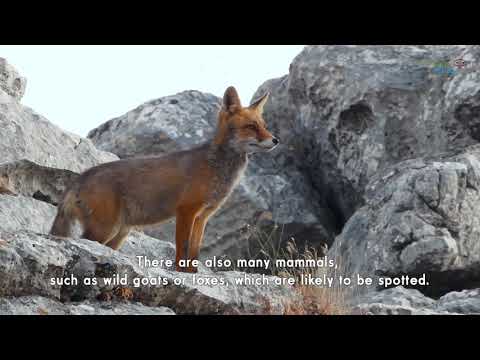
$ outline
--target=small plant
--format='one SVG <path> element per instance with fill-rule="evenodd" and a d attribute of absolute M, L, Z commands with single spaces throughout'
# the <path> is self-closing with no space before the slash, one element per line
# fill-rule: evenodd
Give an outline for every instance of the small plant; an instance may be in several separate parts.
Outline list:
<path fill-rule="evenodd" d="M 284 225 L 280 226 L 274 225 L 272 231 L 268 233 L 256 227 L 251 227 L 250 241 L 254 241 L 257 249 L 256 253 L 249 252 L 251 258 L 263 257 L 270 260 L 271 267 L 269 273 L 275 276 L 296 279 L 294 287 L 300 298 L 284 304 L 284 315 L 339 315 L 348 313 L 347 298 L 348 290 L 336 281 L 338 276 L 342 274 L 340 263 L 335 259 L 336 267 L 278 267 L 277 259 L 293 260 L 313 260 L 316 264 L 327 252 L 328 248 L 325 244 L 316 248 L 305 244 L 301 249 L 297 245 L 295 238 L 291 237 L 282 248 L 282 238 L 284 234 Z M 325 276 L 334 278 L 333 287 L 306 285 L 301 283 L 301 279 L 309 276 L 314 277 L 320 277 Z M 270 306 L 265 306 L 265 313 L 269 313 Z"/>

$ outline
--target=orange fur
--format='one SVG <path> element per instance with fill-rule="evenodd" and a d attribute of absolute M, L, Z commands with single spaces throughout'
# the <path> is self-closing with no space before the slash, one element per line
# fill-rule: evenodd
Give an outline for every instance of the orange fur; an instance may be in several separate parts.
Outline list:
<path fill-rule="evenodd" d="M 213 140 L 189 150 L 177 152 L 161 157 L 139 158 L 126 159 L 100 165 L 92 168 L 82 174 L 74 185 L 67 191 L 59 209 L 51 231 L 53 235 L 68 236 L 73 221 L 78 219 L 84 230 L 84 237 L 101 243 L 116 249 L 120 248 L 132 227 L 160 223 L 176 216 L 176 262 L 178 271 L 197 272 L 191 265 L 184 269 L 179 266 L 180 260 L 193 260 L 198 258 L 205 228 L 209 219 L 221 206 L 231 193 L 246 167 L 249 153 L 259 151 L 269 151 L 275 147 L 278 142 L 268 131 L 261 115 L 268 94 L 264 96 L 248 107 L 242 107 L 236 90 L 231 86 L 225 92 L 222 109 L 219 113 L 217 131 Z"/>

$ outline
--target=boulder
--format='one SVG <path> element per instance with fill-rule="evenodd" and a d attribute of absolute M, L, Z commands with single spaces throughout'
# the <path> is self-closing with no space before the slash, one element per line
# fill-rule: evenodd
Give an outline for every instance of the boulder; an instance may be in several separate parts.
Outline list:
<path fill-rule="evenodd" d="M 73 171 L 53 168 L 42 166 L 28 160 L 20 160 L 11 162 L 0 164 L 0 179 L 3 179 L 5 186 L 15 193 L 49 203 L 56 206 L 61 200 L 66 189 L 79 175 Z"/>
<path fill-rule="evenodd" d="M 426 156 L 476 143 L 480 138 L 477 132 L 480 80 L 475 67 L 480 59 L 480 46 L 343 46 L 307 46 L 292 62 L 288 76 L 268 81 L 261 86 L 257 94 L 269 88 L 272 93 L 271 99 L 265 108 L 267 120 L 280 130 L 283 145 L 291 150 L 290 160 L 310 182 L 316 201 L 323 199 L 334 214 L 341 227 L 356 210 L 364 204 L 364 190 L 373 175 L 388 166 L 404 160 Z M 455 75 L 438 73 L 438 61 L 452 61 L 462 57 L 467 63 L 463 69 L 456 69 Z"/>
<path fill-rule="evenodd" d="M 438 309 L 434 300 L 427 297 L 417 290 L 409 289 L 400 286 L 376 293 L 371 293 L 356 299 L 355 303 L 352 307 L 351 313 L 355 315 L 452 315 L 457 313 L 451 313 L 442 309 Z"/>
<path fill-rule="evenodd" d="M 470 290 L 466 290 L 448 293 L 440 298 L 437 302 L 439 308 L 443 310 L 451 313 L 472 314 L 480 314 L 480 289 L 472 289 Z"/>
<path fill-rule="evenodd" d="M 0 230 L 15 231 L 25 229 L 40 233 L 48 233 L 53 222 L 56 212 L 56 207 L 50 204 L 29 197 L 21 196 L 14 196 L 7 194 L 0 194 Z"/>
<path fill-rule="evenodd" d="M 462 151 L 404 161 L 392 166 L 373 176 L 365 191 L 365 205 L 356 211 L 349 220 L 329 251 L 329 255 L 340 260 L 346 272 L 374 277 L 383 276 L 395 277 L 404 275 L 419 276 L 425 273 L 430 285 L 418 289 L 432 296 L 440 296 L 448 292 L 480 286 L 480 223 L 477 210 L 480 206 L 480 145 L 472 145 Z"/>
<path fill-rule="evenodd" d="M 417 290 L 413 289 L 408 289 L 401 286 L 375 293 L 369 293 L 363 296 L 356 298 L 352 304 L 351 314 L 372 315 L 455 315 L 480 314 L 480 289 L 466 290 L 459 292 L 451 292 L 443 296 L 437 300 L 432 299 L 425 296 Z"/>
<path fill-rule="evenodd" d="M 46 297 L 64 303 L 84 303 L 89 306 L 89 301 L 102 300 L 110 301 L 125 300 L 153 307 L 167 307 L 179 314 L 244 314 L 265 313 L 280 314 L 285 311 L 285 304 L 299 299 L 294 290 L 286 286 L 272 284 L 240 286 L 235 284 L 235 279 L 247 275 L 236 271 L 216 272 L 200 272 L 196 275 L 178 273 L 166 268 L 148 267 L 141 267 L 136 258 L 138 254 L 128 254 L 111 249 L 98 243 L 83 239 L 62 239 L 39 234 L 24 230 L 13 232 L 0 230 L 0 298 L 32 296 Z M 127 278 L 128 284 L 120 286 L 106 283 L 103 278 L 114 278 L 116 275 Z M 135 286 L 135 279 L 156 280 L 155 284 Z M 84 282 L 85 278 L 97 278 L 99 283 L 89 285 Z M 68 283 L 64 279 L 77 279 L 77 283 Z M 208 279 L 209 283 L 199 283 L 199 278 Z M 177 284 L 175 279 L 184 279 L 184 284 Z M 159 260 L 168 258 L 170 254 L 163 254 Z M 249 274 L 250 278 L 260 278 L 260 275 Z M 62 279 L 57 282 L 52 283 L 52 279 Z"/>
<path fill-rule="evenodd" d="M 116 154 L 121 158 L 136 156 L 160 155 L 189 148 L 194 144 L 201 143 L 212 135 L 217 123 L 217 113 L 220 108 L 221 100 L 213 95 L 196 91 L 185 91 L 178 94 L 146 102 L 135 109 L 119 117 L 110 120 L 89 132 L 88 137 L 98 149 Z"/>
<path fill-rule="evenodd" d="M 63 303 L 53 299 L 39 296 L 23 296 L 17 298 L 13 297 L 7 298 L 0 298 L 0 315 L 176 315 L 171 309 L 164 307 L 149 307 L 138 303 L 134 303 L 123 301 L 87 301 L 79 303 Z"/>
<path fill-rule="evenodd" d="M 25 83 L 19 75 L 15 75 L 16 73 L 10 65 L 6 65 L 2 58 L 0 62 L 0 128 L 2 132 L 2 140 L 0 144 L 0 164 L 20 160 L 28 160 L 42 166 L 64 169 L 76 172 L 80 172 L 97 164 L 118 159 L 115 155 L 103 151 L 97 150 L 89 140 L 62 130 L 28 107 L 21 105 L 19 101 L 25 89 Z"/>

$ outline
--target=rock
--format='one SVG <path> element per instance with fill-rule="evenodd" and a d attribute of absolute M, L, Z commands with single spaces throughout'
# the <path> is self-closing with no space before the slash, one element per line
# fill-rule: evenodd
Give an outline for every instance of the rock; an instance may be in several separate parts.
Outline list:
<path fill-rule="evenodd" d="M 438 297 L 450 291 L 475 287 L 480 284 L 480 244 L 478 240 L 480 233 L 480 224 L 477 210 L 480 206 L 480 145 L 473 145 L 460 152 L 403 161 L 373 176 L 365 192 L 366 204 L 352 216 L 330 250 L 329 255 L 340 259 L 345 271 L 374 277 L 385 276 L 393 277 L 404 275 L 419 276 L 425 273 L 430 285 L 418 288 L 425 294 Z"/>
<path fill-rule="evenodd" d="M 310 180 L 316 200 L 322 199 L 334 213 L 340 228 L 364 202 L 364 190 L 373 175 L 387 167 L 401 161 L 430 155 L 477 143 L 480 137 L 477 133 L 478 112 L 480 93 L 480 75 L 476 70 L 475 64 L 480 60 L 480 46 L 337 46 L 307 46 L 291 63 L 289 76 L 264 83 L 257 94 L 268 87 L 272 92 L 270 103 L 265 109 L 267 118 L 279 128 L 283 145 L 291 150 L 289 157 L 306 179 Z M 443 59 L 452 61 L 462 57 L 467 61 L 467 66 L 452 76 L 439 75 L 434 64 Z"/>
<path fill-rule="evenodd" d="M 193 144 L 201 143 L 212 135 L 217 123 L 217 114 L 221 104 L 221 99 L 213 95 L 195 91 L 185 91 L 178 94 L 150 101 L 142 105 L 122 116 L 108 121 L 97 128 L 89 132 L 88 136 L 98 149 L 114 153 L 122 158 L 137 156 L 160 155 L 189 148 Z"/>
<path fill-rule="evenodd" d="M 425 296 L 417 290 L 413 289 L 407 289 L 401 286 L 374 293 L 369 293 L 363 296 L 356 298 L 352 304 L 352 314 L 387 315 L 450 315 L 473 314 L 480 314 L 480 289 L 466 290 L 459 292 L 451 292 L 443 296 L 437 300 L 432 299 Z"/>
<path fill-rule="evenodd" d="M 439 299 L 437 303 L 439 308 L 445 311 L 458 313 L 465 314 L 480 314 L 480 289 L 474 289 L 472 290 L 465 290 L 457 292 L 451 292 L 443 296 Z"/>
<path fill-rule="evenodd" d="M 0 57 L 0 91 L 4 92 L 18 101 L 22 98 L 25 92 L 26 84 L 26 79 L 19 74 L 14 67 L 9 64 L 5 59 Z"/>
<path fill-rule="evenodd" d="M 76 172 L 81 172 L 94 165 L 118 159 L 115 155 L 98 150 L 94 147 L 90 140 L 65 132 L 31 109 L 20 104 L 16 99 L 4 92 L 0 92 L 0 129 L 2 129 L 2 140 L 0 144 L 0 163 L 6 163 L 25 159 L 42 166 L 69 170 Z"/>
<path fill-rule="evenodd" d="M 365 296 L 356 299 L 356 303 L 352 308 L 351 313 L 355 315 L 453 315 L 458 313 L 445 311 L 444 309 L 439 308 L 434 300 L 426 297 L 417 290 L 409 289 L 408 290 L 401 286 L 375 293 L 370 293 Z"/>
<path fill-rule="evenodd" d="M 95 301 L 88 301 L 80 303 L 69 303 L 65 304 L 52 299 L 38 296 L 23 296 L 16 298 L 0 298 L 0 315 L 176 315 L 171 309 L 164 307 L 150 307 L 137 303 L 114 301 L 105 302 Z"/>
<path fill-rule="evenodd" d="M 40 233 L 48 233 L 56 213 L 56 208 L 49 204 L 29 197 L 21 196 L 12 196 L 0 194 L 0 230 L 13 231 L 24 229 Z"/>
<path fill-rule="evenodd" d="M 219 212 L 212 217 L 207 226 L 201 256 L 207 257 L 223 255 L 232 258 L 243 257 L 251 248 L 252 252 L 258 253 L 258 242 L 272 234 L 275 224 L 285 230 L 280 237 L 270 237 L 269 243 L 261 246 L 278 248 L 276 241 L 285 241 L 292 237 L 299 237 L 300 244 L 310 242 L 314 245 L 332 242 L 334 232 L 329 222 L 332 218 L 326 210 L 311 200 L 313 195 L 309 189 L 308 180 L 298 170 L 288 166 L 289 158 L 282 151 L 279 155 L 273 155 L 278 160 L 274 163 L 263 158 L 270 158 L 272 153 L 252 155 L 247 172 L 235 191 Z M 148 102 L 120 117 L 111 120 L 90 132 L 88 136 L 99 149 L 112 152 L 121 157 L 152 155 L 161 155 L 175 151 L 190 148 L 211 138 L 215 130 L 221 99 L 212 95 L 194 91 L 187 91 Z M 168 223 L 157 226 L 145 228 L 145 232 L 160 239 L 174 240 L 175 224 L 173 220 Z M 259 235 L 259 231 L 267 233 Z"/>
<path fill-rule="evenodd" d="M 55 205 L 59 203 L 66 188 L 78 177 L 77 173 L 71 171 L 41 166 L 27 160 L 21 160 L 8 163 L 0 164 L 0 179 L 4 179 L 5 184 L 16 193 Z"/>
<path fill-rule="evenodd" d="M 234 280 L 247 275 L 235 271 L 198 273 L 194 279 L 194 275 L 177 273 L 168 269 L 152 267 L 140 267 L 135 254 L 127 254 L 113 250 L 98 243 L 82 239 L 62 239 L 25 231 L 9 232 L 0 230 L 0 276 L 0 298 L 31 296 L 41 296 L 68 303 L 88 302 L 103 299 L 110 301 L 125 300 L 153 307 L 161 306 L 170 308 L 179 314 L 223 314 L 264 313 L 267 309 L 269 313 L 280 314 L 285 310 L 284 305 L 289 301 L 298 301 L 296 293 L 288 286 L 264 285 L 238 286 Z M 104 278 L 111 278 L 118 274 L 120 278 L 126 276 L 128 284 L 119 286 L 105 283 Z M 135 279 L 162 282 L 148 286 L 135 286 Z M 77 283 L 50 283 L 52 279 L 76 279 Z M 84 283 L 84 278 L 96 278 L 99 283 L 90 285 Z M 198 284 L 198 277 L 209 278 L 210 284 Z M 185 279 L 185 284 L 176 286 L 174 278 Z M 250 274 L 249 278 L 260 278 L 260 275 Z M 158 260 L 168 258 L 166 253 Z M 271 281 L 274 277 L 265 277 Z M 216 280 L 219 284 L 211 284 Z M 164 285 L 161 279 L 166 280 Z"/>

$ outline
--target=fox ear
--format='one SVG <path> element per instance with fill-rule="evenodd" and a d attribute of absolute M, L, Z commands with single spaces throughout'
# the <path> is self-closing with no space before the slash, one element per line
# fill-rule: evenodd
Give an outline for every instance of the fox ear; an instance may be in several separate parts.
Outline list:
<path fill-rule="evenodd" d="M 256 111 L 260 114 L 264 113 L 263 112 L 264 105 L 265 105 L 269 97 L 269 92 L 267 92 L 261 97 L 255 101 L 250 105 L 250 108 Z"/>
<path fill-rule="evenodd" d="M 231 86 L 226 89 L 223 99 L 223 110 L 227 112 L 233 113 L 239 109 L 241 108 L 241 104 L 240 99 L 236 90 L 233 86 Z"/>

